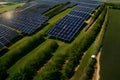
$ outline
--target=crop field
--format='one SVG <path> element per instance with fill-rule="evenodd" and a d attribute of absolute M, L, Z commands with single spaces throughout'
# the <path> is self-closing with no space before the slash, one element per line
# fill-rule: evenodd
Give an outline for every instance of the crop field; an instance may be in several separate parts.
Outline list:
<path fill-rule="evenodd" d="M 108 22 L 107 31 L 106 29 L 105 37 L 103 43 L 103 49 L 101 57 L 101 80 L 119 80 L 120 78 L 120 71 L 119 73 L 120 67 L 120 63 L 119 65 L 120 57 L 120 53 L 119 55 L 120 49 L 119 50 L 120 46 L 120 15 L 119 17 L 120 13 L 120 10 L 110 9 L 109 11 L 108 20 L 109 18 Z"/>
<path fill-rule="evenodd" d="M 98 56 L 97 55 L 99 51 L 100 50 L 106 27 L 106 22 L 107 24 L 106 18 L 107 8 L 105 4 L 100 2 L 96 3 L 96 5 L 93 5 L 94 1 L 89 4 L 81 4 L 69 2 L 65 2 L 61 0 L 60 2 L 52 0 L 54 2 L 47 1 L 47 0 L 44 2 L 37 0 L 39 4 L 35 3 L 35 5 L 28 5 L 32 3 L 30 3 L 23 6 L 23 3 L 17 4 L 19 3 L 14 3 L 9 5 L 5 5 L 1 7 L 0 6 L 1 11 L 0 20 L 0 30 L 1 28 L 0 37 L 0 45 L 1 43 L 0 52 L 0 80 L 88 80 L 92 79 L 94 72 L 96 61 L 96 59 L 92 59 L 91 56 L 94 55 Z M 9 16 L 9 17 L 4 19 L 4 15 Z M 13 13 L 9 14 L 9 11 Z M 82 6 L 77 6 L 79 5 L 84 5 Z M 7 8 L 9 10 L 6 12 Z M 10 17 L 11 14 L 15 14 L 11 16 Z M 88 7 L 83 7 L 83 6 L 87 6 Z M 79 11 L 82 10 L 84 11 Z"/>

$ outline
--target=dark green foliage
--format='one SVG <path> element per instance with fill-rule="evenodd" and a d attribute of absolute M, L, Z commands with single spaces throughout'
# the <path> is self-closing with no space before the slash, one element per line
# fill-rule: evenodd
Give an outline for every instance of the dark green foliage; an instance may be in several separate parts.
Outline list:
<path fill-rule="evenodd" d="M 47 41 L 46 43 L 47 45 L 44 44 L 42 47 L 41 44 L 39 48 L 39 45 L 35 50 L 31 52 L 19 61 L 12 67 L 8 70 L 9 75 L 10 75 L 7 80 L 15 80 L 15 79 L 19 80 L 23 79 L 21 80 L 32 80 L 33 76 L 35 75 L 37 70 L 43 66 L 49 59 L 52 55 L 52 53 L 56 50 L 58 46 L 57 43 L 56 43 L 53 41 Z M 24 65 L 23 63 L 22 61 L 24 61 Z"/>
<path fill-rule="evenodd" d="M 55 54 L 52 58 L 42 69 L 34 78 L 34 80 L 61 80 L 61 75 L 62 75 L 60 71 L 62 66 L 63 65 L 65 61 L 66 55 L 60 52 L 56 53 L 58 54 Z"/>
<path fill-rule="evenodd" d="M 0 68 L 0 73 L 1 74 L 1 72 L 3 72 L 1 71 L 6 72 L 6 70 L 10 67 L 18 60 L 29 52 L 33 49 L 38 45 L 44 41 L 44 38 L 40 36 L 38 37 L 34 36 L 33 38 L 35 39 L 29 38 L 31 39 L 26 40 L 19 45 L 13 49 L 9 51 L 4 55 L 1 57 L 0 58 L 0 67 L 5 67 L 4 68 L 4 70 L 1 69 L 3 68 Z M 3 76 L 1 75 L 0 75 L 0 78 Z"/>
<path fill-rule="evenodd" d="M 98 8 L 97 13 L 96 11 L 93 17 L 94 20 L 96 20 L 99 16 L 105 7 L 105 4 L 104 4 Z"/>
<path fill-rule="evenodd" d="M 96 60 L 97 59 L 92 59 L 91 63 L 89 64 L 88 69 L 86 75 L 87 75 L 86 80 L 91 80 L 93 76 L 95 68 Z"/>
<path fill-rule="evenodd" d="M 6 67 L 2 66 L 1 68 L 0 66 L 0 79 L 5 80 L 6 77 L 8 77 L 8 75 L 6 71 Z"/>
<path fill-rule="evenodd" d="M 9 52 L 9 49 L 5 47 L 4 48 L 0 50 L 0 58 L 3 54 L 4 56 L 4 52 L 5 54 L 8 50 Z"/>

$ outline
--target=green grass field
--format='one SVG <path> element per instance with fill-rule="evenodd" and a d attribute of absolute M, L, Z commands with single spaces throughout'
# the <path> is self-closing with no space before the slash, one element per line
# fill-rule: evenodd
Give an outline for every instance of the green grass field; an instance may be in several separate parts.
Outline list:
<path fill-rule="evenodd" d="M 103 50 L 101 56 L 101 75 L 100 73 L 101 77 L 101 80 L 119 80 L 120 78 L 120 63 L 119 65 L 120 57 L 120 52 L 119 54 L 120 50 L 120 15 L 119 17 L 120 13 L 120 10 L 116 10 L 110 9 L 109 12 L 108 24 L 107 29 L 104 40 L 103 45 Z"/>

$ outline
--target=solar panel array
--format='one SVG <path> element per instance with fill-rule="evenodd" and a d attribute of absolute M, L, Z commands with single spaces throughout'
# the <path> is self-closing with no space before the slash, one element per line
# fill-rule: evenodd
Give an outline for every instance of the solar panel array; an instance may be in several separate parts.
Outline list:
<path fill-rule="evenodd" d="M 78 32 L 85 22 L 85 21 L 96 8 L 100 5 L 102 4 L 98 2 L 99 3 L 97 3 L 93 1 L 93 2 L 87 1 L 87 2 L 78 3 L 78 6 L 74 9 L 66 16 L 60 20 L 56 25 L 55 23 L 55 26 L 48 31 L 47 34 L 49 35 L 57 38 L 60 39 L 67 41 L 71 41 L 77 32 Z M 89 4 L 88 2 L 89 2 L 91 3 Z"/>
<path fill-rule="evenodd" d="M 34 5 L 30 5 L 21 10 L 17 12 L 15 12 L 11 15 L 14 16 L 10 19 L 3 18 L 7 15 L 5 13 L 5 15 L 3 14 L 0 19 L 0 24 L 3 24 L 10 27 L 23 32 L 29 35 L 33 34 L 37 29 L 41 27 L 42 24 L 47 21 L 49 17 L 48 16 L 44 16 L 41 14 L 48 10 L 59 4 L 65 3 L 68 1 L 52 1 L 52 2 L 48 0 L 49 1 L 45 0 L 36 0 L 36 2 L 31 2 L 31 4 L 33 3 Z M 73 5 L 75 4 L 71 4 L 65 7 L 65 8 Z"/>
<path fill-rule="evenodd" d="M 14 39 L 17 37 L 18 37 L 19 34 L 15 31 L 7 28 L 5 26 L 1 25 L 0 26 L 0 50 L 3 46 L 4 48 L 4 45 L 8 44 Z"/>
<path fill-rule="evenodd" d="M 69 15 L 68 15 L 64 17 L 60 22 L 55 25 L 55 27 L 54 27 L 46 33 L 57 38 L 62 39 L 68 41 L 69 41 L 73 38 L 75 34 L 80 28 L 84 23 L 84 21 L 81 17 L 77 17 Z"/>
<path fill-rule="evenodd" d="M 9 20 L 4 18 L 0 20 L 0 23 L 11 27 L 18 30 L 23 31 L 25 33 L 29 34 L 30 35 L 31 34 L 39 28 L 41 24 L 43 24 L 47 19 L 48 21 L 48 17 L 35 14 L 30 14 L 32 13 L 23 12 L 25 13 L 18 13 L 14 14 L 14 17 Z"/>
<path fill-rule="evenodd" d="M 90 16 L 89 15 L 89 14 L 81 11 L 81 12 L 72 11 L 68 14 L 71 15 L 81 17 L 82 19 L 86 18 L 85 19 Z"/>
<path fill-rule="evenodd" d="M 59 4 L 65 3 L 68 2 L 63 0 L 59 1 L 61 0 L 56 1 L 56 0 L 51 1 L 47 0 L 36 0 L 35 2 L 33 1 L 24 6 L 24 8 L 20 10 L 16 10 L 15 12 L 8 12 L 4 14 L 0 15 L 0 25 L 1 23 L 0 28 L 0 49 L 10 43 L 11 43 L 12 40 L 18 36 L 18 33 L 13 30 L 7 28 L 10 27 L 17 30 L 21 31 L 29 35 L 33 34 L 38 28 L 40 28 L 41 25 L 48 20 L 49 17 L 48 16 L 44 16 L 41 14 L 48 10 Z M 65 9 L 74 5 L 76 4 L 73 3 L 71 3 L 69 4 L 62 9 Z M 8 27 L 5 27 L 6 25 Z M 3 26 L 4 24 L 5 26 Z"/>
<path fill-rule="evenodd" d="M 78 6 L 74 9 L 67 15 L 56 24 L 55 25 L 54 27 L 50 29 L 47 33 L 48 34 L 54 37 L 68 41 L 71 41 L 75 35 L 83 25 L 85 22 L 85 21 L 95 9 L 96 8 L 103 3 L 100 3 L 102 2 L 87 0 L 65 0 L 67 1 L 61 0 L 36 0 L 35 2 L 33 1 L 27 5 L 23 7 L 25 8 L 19 11 L 14 12 L 8 16 L 12 15 L 13 16 L 9 19 L 7 19 L 4 17 L 8 15 L 4 14 L 3 13 L 0 17 L 0 24 L 4 24 L 0 26 L 0 49 L 11 42 L 14 39 L 19 35 L 17 32 L 11 29 L 9 29 L 6 27 L 7 26 L 8 26 L 15 29 L 23 32 L 29 35 L 33 34 L 42 24 L 47 21 L 49 17 L 41 15 L 43 13 L 57 5 L 60 4 L 68 2 L 68 1 L 71 2 L 71 3 L 65 6 L 62 10 L 63 10 L 76 4 L 78 4 Z M 6 26 L 4 26 L 3 25 L 6 25 Z M 31 5 L 32 4 L 34 5 Z"/>

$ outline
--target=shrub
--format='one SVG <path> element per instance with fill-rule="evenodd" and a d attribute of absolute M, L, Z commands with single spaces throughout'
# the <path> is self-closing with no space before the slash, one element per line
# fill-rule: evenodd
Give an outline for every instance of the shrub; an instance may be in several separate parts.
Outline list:
<path fill-rule="evenodd" d="M 94 71 L 95 69 L 96 59 L 93 59 L 90 63 L 88 67 L 88 69 L 86 75 L 87 73 L 87 78 L 86 76 L 87 79 L 85 80 L 91 80 L 93 76 Z"/>
<path fill-rule="evenodd" d="M 46 65 L 42 68 L 40 72 L 38 72 L 38 73 L 34 78 L 33 80 L 61 80 L 61 75 L 62 75 L 60 71 L 65 61 L 66 55 L 66 53 L 64 51 L 67 49 L 63 49 L 62 52 L 57 52 L 53 54 L 55 54 Z"/>
<path fill-rule="evenodd" d="M 32 37 L 26 38 L 25 38 L 20 42 L 21 43 L 16 45 L 18 46 L 16 46 L 12 49 L 2 56 L 0 58 L 0 67 L 5 67 L 4 68 L 4 70 L 1 69 L 3 68 L 0 68 L 0 79 L 2 76 L 3 78 L 2 73 L 6 73 L 6 70 L 14 64 L 15 62 L 28 53 L 37 46 L 45 40 L 40 34 L 39 37 L 34 36 L 31 38 Z"/>
<path fill-rule="evenodd" d="M 19 80 L 23 79 L 21 80 L 32 80 L 33 76 L 36 74 L 37 70 L 45 64 L 52 55 L 52 53 L 56 50 L 58 46 L 56 42 L 52 41 L 46 41 L 46 42 L 39 46 L 34 50 L 27 55 L 21 59 L 14 65 L 8 70 L 9 76 L 7 80 L 15 80 L 15 79 Z M 23 62 L 24 60 L 24 64 Z"/>

